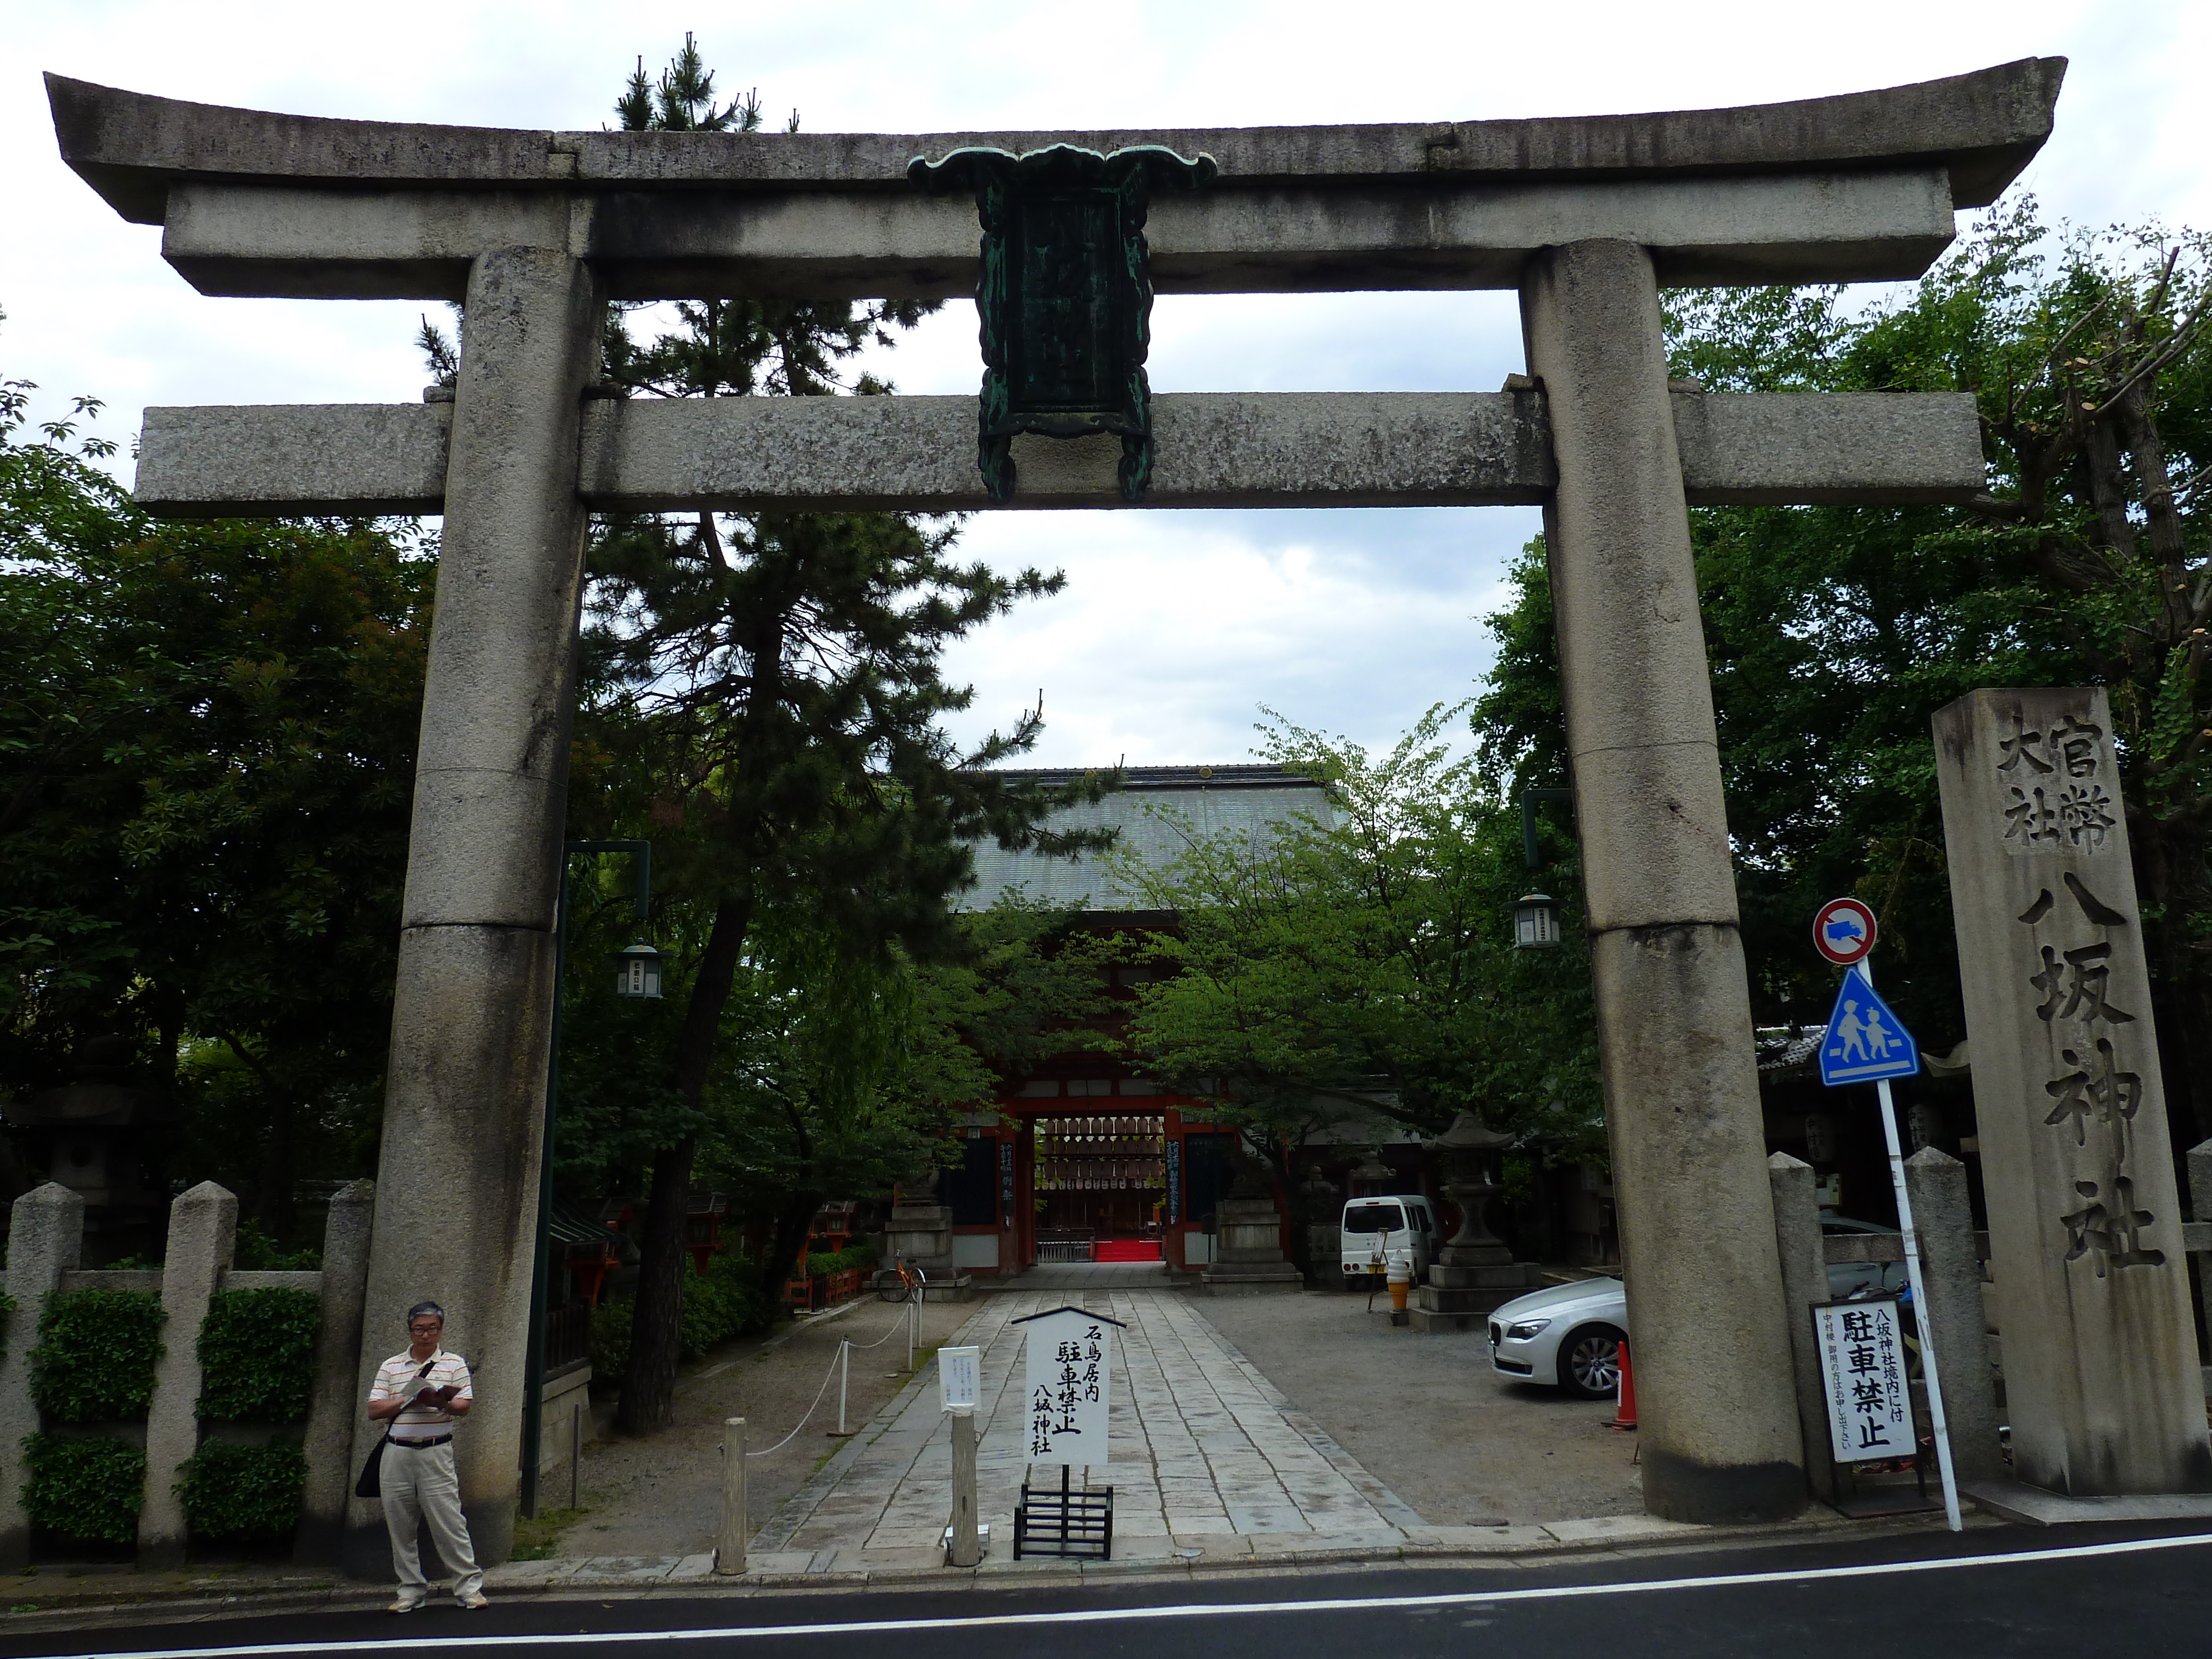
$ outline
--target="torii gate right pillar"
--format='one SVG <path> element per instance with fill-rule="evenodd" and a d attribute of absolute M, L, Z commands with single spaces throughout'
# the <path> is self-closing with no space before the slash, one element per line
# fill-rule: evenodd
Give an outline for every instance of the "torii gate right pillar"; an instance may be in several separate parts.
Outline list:
<path fill-rule="evenodd" d="M 1569 750 L 1576 793 L 1608 1129 L 1617 1189 L 1648 1510 L 1696 1523 L 1773 1518 L 1798 1512 L 1807 1501 L 1764 1143 L 1750 1012 L 1711 698 L 1653 263 L 1644 247 L 1605 240 L 1546 249 L 1529 262 L 1521 290 L 1528 365 L 1546 394 L 1559 478 L 1546 526 Z"/>

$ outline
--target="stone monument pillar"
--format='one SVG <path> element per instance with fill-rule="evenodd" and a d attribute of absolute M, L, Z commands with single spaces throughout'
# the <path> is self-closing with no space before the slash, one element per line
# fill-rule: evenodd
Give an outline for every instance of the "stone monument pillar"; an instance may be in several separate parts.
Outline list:
<path fill-rule="evenodd" d="M 1627 241 L 1595 240 L 1544 249 L 1525 268 L 1521 295 L 1528 363 L 1546 397 L 1558 477 L 1547 538 L 1584 879 L 1602 1074 L 1627 1285 L 1647 1509 L 1670 1520 L 1711 1522 L 1781 1517 L 1802 1509 L 1806 1494 L 1767 1174 L 1750 1010 L 1682 474 L 1669 397 L 1654 264 L 1648 249 Z"/>
<path fill-rule="evenodd" d="M 1200 1290 L 1209 1292 L 1301 1289 L 1304 1279 L 1296 1267 L 1286 1259 L 1282 1245 L 1282 1219 L 1267 1166 L 1245 1149 L 1241 1136 L 1229 1143 L 1238 1172 L 1230 1189 L 1216 1205 L 1216 1239 L 1212 1261 L 1200 1273 Z"/>
<path fill-rule="evenodd" d="M 450 444 L 444 526 L 424 702 L 356 1398 L 365 1400 L 377 1364 L 404 1345 L 404 1310 L 428 1298 L 447 1309 L 446 1341 L 489 1382 L 455 1439 L 460 1491 L 480 1563 L 503 1564 L 512 1549 L 554 977 L 556 898 L 563 827 L 586 512 L 578 495 L 580 398 L 597 372 L 602 301 L 586 264 L 559 249 L 513 248 L 478 255 L 469 276 Z M 357 1506 L 348 1529 L 347 1567 L 371 1577 L 388 1575 L 388 1541 Z M 366 1457 L 373 1427 L 356 1426 L 354 1465 Z"/>
<path fill-rule="evenodd" d="M 972 1276 L 960 1274 L 954 1257 L 952 1209 L 937 1199 L 941 1172 L 932 1164 L 901 1185 L 890 1218 L 884 1243 L 890 1257 L 909 1261 L 926 1274 L 925 1300 L 963 1299 L 972 1288 Z"/>
<path fill-rule="evenodd" d="M 1957 930 L 1994 1271 L 2002 1303 L 2002 1355 L 2015 1477 L 2056 1493 L 2079 1495 L 2212 1491 L 2212 1466 L 2138 905 L 2106 694 L 2100 690 L 1979 690 L 1938 711 L 1934 724 L 1954 920 Z"/>
<path fill-rule="evenodd" d="M 1460 1228 L 1428 1267 L 1425 1283 L 1417 1285 L 1411 1297 L 1410 1326 L 1418 1331 L 1479 1328 L 1489 1312 L 1541 1284 L 1539 1263 L 1514 1261 L 1510 1249 L 1489 1231 L 1485 1213 L 1489 1200 L 1499 1190 L 1498 1161 L 1512 1138 L 1486 1127 L 1474 1113 L 1461 1112 L 1443 1134 L 1424 1145 L 1444 1166 L 1447 1177 L 1442 1189 L 1461 1212 Z"/>

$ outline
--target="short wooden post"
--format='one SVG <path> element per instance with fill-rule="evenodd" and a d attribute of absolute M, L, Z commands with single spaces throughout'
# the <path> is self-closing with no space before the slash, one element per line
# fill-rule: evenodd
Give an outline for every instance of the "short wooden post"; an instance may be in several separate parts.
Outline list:
<path fill-rule="evenodd" d="M 951 1410 L 951 1437 L 952 1471 L 952 1502 L 949 1562 L 955 1567 L 974 1567 L 981 1562 L 981 1553 L 977 1519 L 977 1445 L 973 1408 L 956 1407 Z"/>
<path fill-rule="evenodd" d="M 724 1460 L 722 1499 L 714 1570 L 719 1576 L 739 1576 L 746 1571 L 745 1550 L 749 1533 L 744 1462 L 746 1419 L 740 1418 L 726 1419 L 721 1452 Z"/>

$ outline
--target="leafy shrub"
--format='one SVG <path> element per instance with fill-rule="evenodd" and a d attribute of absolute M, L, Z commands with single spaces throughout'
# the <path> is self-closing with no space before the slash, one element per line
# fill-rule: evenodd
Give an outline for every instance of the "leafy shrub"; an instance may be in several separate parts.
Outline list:
<path fill-rule="evenodd" d="M 749 1258 L 727 1253 L 714 1255 L 704 1275 L 694 1267 L 684 1275 L 679 1343 L 683 1356 L 696 1358 L 732 1336 L 764 1328 L 771 1322 L 775 1307 L 757 1287 L 757 1265 Z M 635 1310 L 633 1297 L 608 1298 L 593 1312 L 589 1352 L 595 1378 L 617 1382 L 626 1372 Z"/>
<path fill-rule="evenodd" d="M 145 1459 L 143 1449 L 119 1440 L 106 1438 L 66 1439 L 35 1433 L 23 1441 L 28 1479 L 24 1488 L 24 1511 L 34 1525 L 68 1539 L 130 1543 L 136 1538 L 137 1516 L 143 1504 Z"/>
<path fill-rule="evenodd" d="M 286 1253 L 255 1220 L 241 1220 L 235 1231 L 233 1264 L 240 1270 L 264 1271 L 312 1271 L 321 1267 L 321 1249 L 311 1246 Z"/>
<path fill-rule="evenodd" d="M 624 1297 L 605 1299 L 594 1310 L 591 1321 L 589 1354 L 595 1381 L 620 1381 L 625 1375 L 631 1340 L 635 1306 L 633 1298 Z"/>
<path fill-rule="evenodd" d="M 43 1299 L 36 1346 L 29 1355 L 33 1397 L 42 1412 L 54 1421 L 72 1424 L 135 1420 L 145 1417 L 154 1387 L 155 1364 L 164 1351 L 159 1338 L 164 1316 L 157 1292 L 88 1290 L 66 1293 L 48 1292 Z"/>
<path fill-rule="evenodd" d="M 176 1490 L 183 1503 L 189 1531 L 195 1536 L 219 1539 L 268 1540 L 289 1537 L 297 1523 L 307 1469 L 301 1443 L 280 1440 L 260 1447 L 210 1441 L 181 1466 Z"/>
<path fill-rule="evenodd" d="M 198 1337 L 198 1352 L 203 1369 L 203 1390 L 196 1408 L 200 1417 L 216 1420 L 296 1424 L 307 1417 L 314 1372 L 314 1348 L 320 1320 L 320 1300 L 314 1291 L 282 1288 L 216 1291 Z"/>
<path fill-rule="evenodd" d="M 13 1297 L 0 1291 L 0 1359 L 4 1359 L 9 1338 L 12 1327 L 12 1316 L 17 1310 L 18 1304 Z"/>
<path fill-rule="evenodd" d="M 748 1258 L 726 1254 L 712 1256 L 707 1273 L 689 1273 L 684 1283 L 681 1340 L 682 1352 L 686 1358 L 697 1358 L 727 1339 L 767 1324 L 770 1309 L 757 1284 L 757 1267 Z"/>

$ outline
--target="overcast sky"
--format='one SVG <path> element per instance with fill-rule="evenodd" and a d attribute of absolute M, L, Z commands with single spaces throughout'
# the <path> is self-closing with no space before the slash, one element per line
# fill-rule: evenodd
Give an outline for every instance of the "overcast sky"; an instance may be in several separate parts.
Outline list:
<path fill-rule="evenodd" d="M 567 129 L 601 126 L 635 58 L 658 69 L 693 29 L 726 91 L 757 88 L 772 115 L 798 108 L 806 130 L 909 131 L 1463 119 L 1728 106 L 1859 90 L 1945 76 L 2035 54 L 2072 58 L 2054 138 L 2022 180 L 2057 217 L 2212 225 L 2212 5 L 2183 0 L 1863 0 L 1845 8 L 1760 3 L 1407 4 L 1155 3 L 699 3 L 384 0 L 377 5 L 0 0 L 0 141 L 11 161 L 0 189 L 0 376 L 39 381 L 43 412 L 82 392 L 106 400 L 106 431 L 127 439 L 146 404 L 404 400 L 425 378 L 410 343 L 422 305 L 201 298 L 160 261 L 158 228 L 124 224 L 57 160 L 40 70 L 200 101 L 326 116 Z M 1061 567 L 1071 586 L 959 649 L 954 667 L 979 688 L 974 729 L 1005 721 L 1042 689 L 1049 727 L 1038 757 L 1047 763 L 1235 761 L 1247 757 L 1259 704 L 1376 745 L 1390 742 L 1429 702 L 1468 696 L 1490 657 L 1480 618 L 1501 603 L 1505 566 L 1536 526 L 1526 509 L 1425 511 L 1002 514 L 970 520 L 965 548 L 998 564 Z M 1168 298 L 1156 305 L 1152 374 L 1156 390 L 1493 390 L 1522 361 L 1510 296 L 1474 294 Z M 884 365 L 902 391 L 972 392 L 979 374 L 971 305 L 950 304 Z"/>

